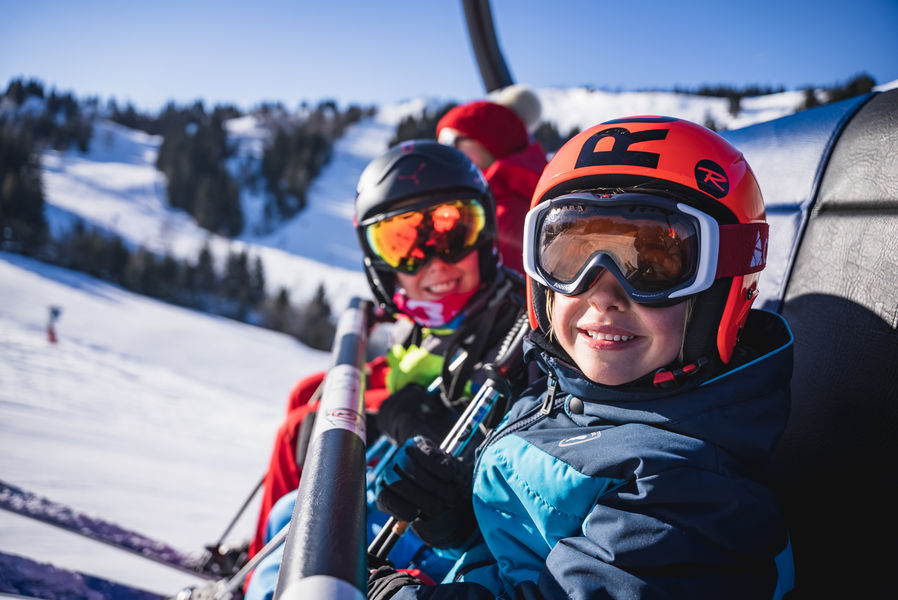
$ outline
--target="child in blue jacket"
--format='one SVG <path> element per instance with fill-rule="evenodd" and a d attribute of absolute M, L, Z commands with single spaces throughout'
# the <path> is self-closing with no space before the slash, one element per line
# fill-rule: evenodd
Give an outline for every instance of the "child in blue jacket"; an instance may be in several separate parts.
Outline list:
<path fill-rule="evenodd" d="M 464 489 L 464 469 L 446 469 L 448 460 L 419 437 L 406 443 L 383 478 L 378 504 L 425 531 L 442 520 L 471 533 L 457 552 L 459 559 L 442 584 L 428 587 L 407 574 L 383 566 L 371 573 L 368 598 L 781 598 L 792 586 L 792 565 L 788 534 L 776 498 L 759 476 L 788 420 L 793 337 L 779 315 L 750 309 L 766 259 L 768 229 L 760 188 L 745 158 L 720 136 L 699 125 L 670 117 L 632 117 L 602 123 L 579 134 L 561 148 L 543 172 L 526 219 L 523 245 L 531 326 L 525 357 L 540 366 L 545 376 L 523 394 L 480 449 L 473 472 L 473 493 L 435 513 L 407 507 L 431 505 L 429 479 L 453 479 Z"/>

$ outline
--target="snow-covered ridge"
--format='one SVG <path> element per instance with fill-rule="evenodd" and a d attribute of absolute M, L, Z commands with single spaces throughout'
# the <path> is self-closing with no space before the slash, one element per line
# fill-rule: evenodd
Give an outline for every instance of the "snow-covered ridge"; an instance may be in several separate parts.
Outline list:
<path fill-rule="evenodd" d="M 78 218 L 90 225 L 120 235 L 127 243 L 192 261 L 207 240 L 214 255 L 221 262 L 229 251 L 245 251 L 262 259 L 270 294 L 284 286 L 296 302 L 308 300 L 320 282 L 337 313 L 356 295 L 369 296 L 361 267 L 361 255 L 351 223 L 356 180 L 367 163 L 385 150 L 399 122 L 406 116 L 438 107 L 449 100 L 421 98 L 379 108 L 377 114 L 349 127 L 344 136 L 336 141 L 332 159 L 310 187 L 307 208 L 268 233 L 257 233 L 262 201 L 259 190 L 243 189 L 240 196 L 247 222 L 246 232 L 234 241 L 200 229 L 189 215 L 167 205 L 164 177 L 154 166 L 161 138 L 98 119 L 89 153 L 47 151 L 43 157 L 45 194 L 51 230 L 58 234 Z M 637 114 L 654 114 L 676 116 L 702 123 L 712 120 L 720 128 L 735 128 L 790 114 L 801 102 L 800 91 L 743 99 L 739 115 L 729 115 L 727 99 L 663 92 L 630 92 L 614 93 L 577 88 L 536 90 L 543 104 L 543 119 L 553 123 L 563 135 L 615 117 Z M 260 159 L 267 132 L 255 116 L 244 116 L 227 122 L 227 129 L 238 150 L 230 166 L 237 170 L 242 162 Z"/>

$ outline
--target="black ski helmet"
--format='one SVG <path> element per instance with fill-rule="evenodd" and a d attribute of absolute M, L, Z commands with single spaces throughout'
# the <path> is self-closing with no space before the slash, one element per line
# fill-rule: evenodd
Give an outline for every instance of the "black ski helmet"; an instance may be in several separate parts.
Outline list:
<path fill-rule="evenodd" d="M 364 269 L 374 296 L 383 307 L 393 312 L 398 310 L 393 302 L 396 280 L 394 272 L 368 249 L 364 228 L 359 224 L 376 216 L 395 210 L 407 202 L 420 206 L 428 204 L 427 200 L 432 196 L 434 205 L 452 198 L 473 198 L 479 200 L 486 210 L 486 225 L 478 245 L 481 284 L 495 280 L 499 258 L 498 251 L 495 201 L 487 183 L 478 167 L 461 151 L 432 140 L 410 140 L 396 145 L 370 163 L 364 170 L 359 179 L 355 204 L 354 222 L 364 256 Z"/>

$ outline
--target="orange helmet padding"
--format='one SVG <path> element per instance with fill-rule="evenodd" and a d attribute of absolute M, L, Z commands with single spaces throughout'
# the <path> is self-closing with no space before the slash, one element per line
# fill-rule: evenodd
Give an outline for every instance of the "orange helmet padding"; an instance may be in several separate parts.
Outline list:
<path fill-rule="evenodd" d="M 545 168 L 534 192 L 531 208 L 542 202 L 569 192 L 645 185 L 670 189 L 688 204 L 692 204 L 723 222 L 740 223 L 766 222 L 765 206 L 757 180 L 741 152 L 713 131 L 689 121 L 666 116 L 634 116 L 605 122 L 584 130 L 562 146 Z M 759 273 L 734 276 L 717 331 L 717 348 L 722 362 L 729 362 L 740 330 L 756 295 Z M 540 313 L 541 301 L 534 302 L 535 287 L 543 288 L 528 277 L 527 284 L 528 312 L 532 328 L 547 327 Z M 758 241 L 765 256 L 767 239 Z"/>

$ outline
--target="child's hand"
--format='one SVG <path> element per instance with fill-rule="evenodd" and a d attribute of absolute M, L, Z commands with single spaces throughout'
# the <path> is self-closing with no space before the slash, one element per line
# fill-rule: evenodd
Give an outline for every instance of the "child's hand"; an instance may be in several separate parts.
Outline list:
<path fill-rule="evenodd" d="M 415 383 L 409 383 L 386 399 L 381 405 L 377 414 L 377 427 L 396 444 L 401 444 L 416 434 L 434 439 L 446 435 L 452 424 L 448 411 L 436 394 L 428 393 L 424 387 Z"/>
<path fill-rule="evenodd" d="M 387 600 L 393 596 L 403 587 L 410 585 L 423 585 L 422 581 L 414 577 L 410 573 L 403 571 L 397 571 L 393 568 L 389 566 L 382 566 L 370 573 L 368 583 L 368 589 L 367 598 L 370 600 Z"/>
<path fill-rule="evenodd" d="M 403 520 L 412 522 L 412 528 L 425 542 L 437 547 L 449 547 L 461 545 L 474 529 L 474 518 L 471 506 L 471 472 L 466 464 L 444 452 L 430 439 L 416 436 L 405 443 L 398 451 L 384 471 L 376 484 L 378 508 Z"/>

